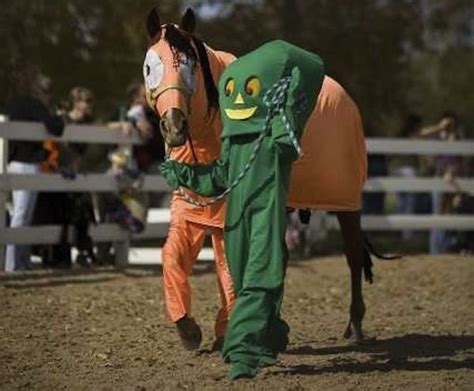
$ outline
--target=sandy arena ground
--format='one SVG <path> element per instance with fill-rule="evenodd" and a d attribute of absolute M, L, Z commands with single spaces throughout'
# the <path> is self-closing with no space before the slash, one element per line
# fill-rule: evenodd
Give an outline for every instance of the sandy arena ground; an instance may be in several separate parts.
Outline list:
<path fill-rule="evenodd" d="M 97 270 L 90 272 L 78 271 L 60 274 L 40 271 L 14 276 L 0 275 L 0 389 L 73 390 L 301 390 L 474 390 L 474 258 L 455 256 L 438 257 L 412 256 L 400 261 L 376 261 L 374 285 L 364 285 L 367 308 L 365 330 L 378 338 L 375 342 L 362 346 L 351 345 L 341 337 L 348 318 L 349 281 L 348 270 L 341 256 L 302 262 L 293 262 L 289 270 L 284 308 L 284 316 L 291 326 L 291 344 L 287 353 L 281 356 L 279 365 L 262 371 L 256 379 L 230 383 L 227 378 L 228 369 L 217 353 L 211 353 L 213 319 L 217 310 L 217 292 L 214 273 L 209 270 L 198 270 L 192 278 L 194 293 L 194 314 L 203 327 L 204 339 L 201 350 L 193 353 L 183 351 L 177 339 L 173 325 L 168 322 L 164 313 L 161 276 L 159 269 Z"/>

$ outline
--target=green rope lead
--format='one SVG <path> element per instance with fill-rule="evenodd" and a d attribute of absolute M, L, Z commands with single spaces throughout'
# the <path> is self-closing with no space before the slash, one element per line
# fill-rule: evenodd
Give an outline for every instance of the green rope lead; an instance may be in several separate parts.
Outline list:
<path fill-rule="evenodd" d="M 251 167 L 255 160 L 261 147 L 263 140 L 267 134 L 271 126 L 270 121 L 277 112 L 282 116 L 283 123 L 292 143 L 301 158 L 303 153 L 296 136 L 285 113 L 285 105 L 287 92 L 291 81 L 291 75 L 281 79 L 272 86 L 266 93 L 263 98 L 263 102 L 269 109 L 267 113 L 262 131 L 255 143 L 251 156 L 238 176 L 230 185 L 227 189 L 217 196 L 212 198 L 206 202 L 200 202 L 194 199 L 187 194 L 180 188 L 177 190 L 179 195 L 183 196 L 185 201 L 195 206 L 204 207 L 210 206 L 224 199 L 233 189 L 237 187 Z"/>

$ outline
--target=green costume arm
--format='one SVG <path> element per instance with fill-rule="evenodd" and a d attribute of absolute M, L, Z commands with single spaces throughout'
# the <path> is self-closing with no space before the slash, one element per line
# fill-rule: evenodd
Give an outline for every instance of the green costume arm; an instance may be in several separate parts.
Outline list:
<path fill-rule="evenodd" d="M 306 113 L 298 113 L 296 103 L 298 100 L 298 94 L 302 93 L 300 72 L 298 68 L 294 67 L 291 74 L 292 79 L 288 90 L 286 103 L 284 111 L 290 125 L 298 142 L 300 141 L 305 125 L 307 117 Z M 288 131 L 286 127 L 281 114 L 277 114 L 272 120 L 272 137 L 275 142 L 280 153 L 288 156 L 294 159 L 298 159 L 298 153 L 291 139 Z"/>
<path fill-rule="evenodd" d="M 175 189 L 181 186 L 185 187 L 193 191 L 202 196 L 208 197 L 218 195 L 226 189 L 228 184 L 228 143 L 226 139 L 222 145 L 221 157 L 210 165 L 191 165 L 177 162 L 177 161 L 168 160 L 160 165 L 161 173 L 171 187 Z"/>

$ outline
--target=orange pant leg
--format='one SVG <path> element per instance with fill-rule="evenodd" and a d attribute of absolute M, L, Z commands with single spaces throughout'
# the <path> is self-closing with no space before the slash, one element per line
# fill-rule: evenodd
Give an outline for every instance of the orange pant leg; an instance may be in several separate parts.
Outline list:
<path fill-rule="evenodd" d="M 229 317 L 235 298 L 232 280 L 225 257 L 223 231 L 220 229 L 212 229 L 211 231 L 213 248 L 214 252 L 218 284 L 221 297 L 221 307 L 216 318 L 215 329 L 215 333 L 216 337 L 223 337 L 225 333 L 226 328 Z"/>
<path fill-rule="evenodd" d="M 180 213 L 173 213 L 171 219 L 168 237 L 162 251 L 164 285 L 165 301 L 167 312 L 171 320 L 175 322 L 186 315 L 191 316 L 191 289 L 188 277 L 202 247 L 205 236 L 206 230 L 204 226 L 186 221 Z"/>

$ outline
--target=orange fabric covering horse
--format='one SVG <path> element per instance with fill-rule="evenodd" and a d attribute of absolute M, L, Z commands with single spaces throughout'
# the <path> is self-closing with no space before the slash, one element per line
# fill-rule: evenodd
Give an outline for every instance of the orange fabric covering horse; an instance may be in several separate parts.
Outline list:
<path fill-rule="evenodd" d="M 360 211 L 362 190 L 366 179 L 367 167 L 366 149 L 362 123 L 359 111 L 356 105 L 340 84 L 326 75 L 314 110 L 307 123 L 301 142 L 304 155 L 294 163 L 291 178 L 288 205 L 294 208 L 314 209 L 326 211 Z"/>

